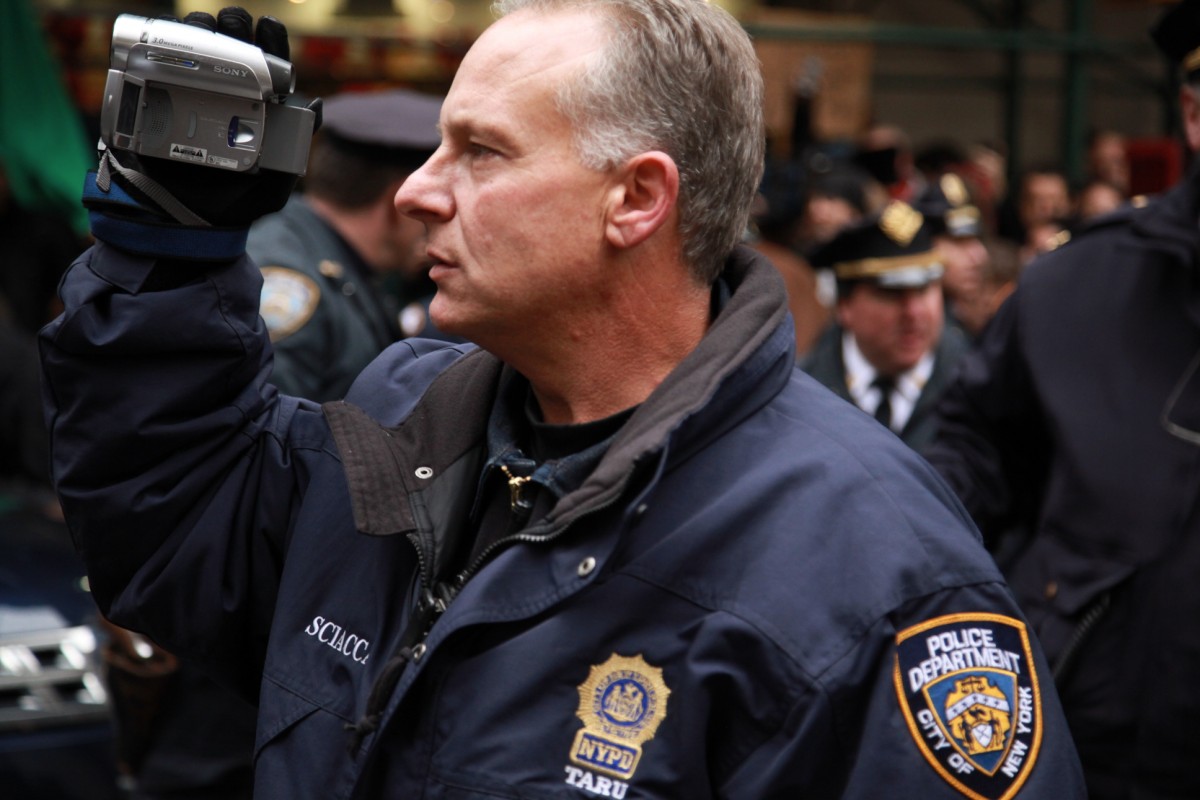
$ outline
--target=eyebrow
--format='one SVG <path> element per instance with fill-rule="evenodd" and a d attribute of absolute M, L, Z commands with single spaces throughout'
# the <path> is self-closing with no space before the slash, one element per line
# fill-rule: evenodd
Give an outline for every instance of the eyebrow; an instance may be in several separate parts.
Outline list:
<path fill-rule="evenodd" d="M 486 141 L 504 147 L 512 147 L 516 145 L 510 135 L 495 125 L 468 117 L 467 119 L 452 120 L 447 124 L 443 124 L 440 120 L 437 126 L 440 135 L 445 140 L 447 135 L 471 138 L 478 137 Z"/>

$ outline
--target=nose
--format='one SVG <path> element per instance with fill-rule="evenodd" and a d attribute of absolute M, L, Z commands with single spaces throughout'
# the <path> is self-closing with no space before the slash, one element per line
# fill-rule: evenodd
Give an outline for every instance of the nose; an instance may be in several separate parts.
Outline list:
<path fill-rule="evenodd" d="M 443 145 L 416 171 L 408 176 L 400 187 L 394 199 L 394 205 L 403 214 L 424 223 L 443 221 L 452 217 L 454 212 L 453 195 L 450 189 L 450 175 L 451 167 Z"/>
<path fill-rule="evenodd" d="M 990 257 L 987 247 L 980 240 L 972 240 L 970 246 L 970 252 L 972 259 L 972 265 L 978 268 L 981 268 L 986 265 Z"/>
<path fill-rule="evenodd" d="M 914 318 L 922 313 L 927 304 L 926 299 L 930 293 L 928 286 L 914 289 L 903 289 L 899 295 L 898 302 L 902 316 L 906 318 Z"/>

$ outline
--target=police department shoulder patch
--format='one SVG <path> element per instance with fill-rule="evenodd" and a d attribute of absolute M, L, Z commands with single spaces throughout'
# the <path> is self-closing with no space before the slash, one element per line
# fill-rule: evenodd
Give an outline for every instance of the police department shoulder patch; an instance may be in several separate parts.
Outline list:
<path fill-rule="evenodd" d="M 627 780 L 632 777 L 642 754 L 642 745 L 654 737 L 659 725 L 666 716 L 669 691 L 663 679 L 662 670 L 647 663 L 641 655 L 626 657 L 613 653 L 604 664 L 592 666 L 587 680 L 578 687 L 580 699 L 577 715 L 583 722 L 583 728 L 577 732 L 570 753 L 570 761 L 583 767 Z"/>
<path fill-rule="evenodd" d="M 1034 670 L 1028 630 L 1020 620 L 996 614 L 968 613 L 938 617 L 898 633 L 894 682 L 903 714 L 919 750 L 939 774 L 960 793 L 976 800 L 1006 800 L 1017 793 L 1036 763 L 1042 736 L 1042 715 L 1038 677 Z"/>
<path fill-rule="evenodd" d="M 316 282 L 299 271 L 277 266 L 268 266 L 261 269 L 263 280 L 260 301 L 260 313 L 266 324 L 272 342 L 278 342 L 303 327 L 314 314 L 320 299 L 320 290 Z"/>

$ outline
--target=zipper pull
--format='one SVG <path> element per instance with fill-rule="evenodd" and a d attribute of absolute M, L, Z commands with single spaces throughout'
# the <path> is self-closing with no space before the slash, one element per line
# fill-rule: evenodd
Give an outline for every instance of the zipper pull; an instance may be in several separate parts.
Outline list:
<path fill-rule="evenodd" d="M 506 477 L 510 494 L 510 508 L 515 513 L 529 509 L 531 505 L 529 501 L 523 497 L 523 489 L 528 484 L 531 479 L 529 476 L 520 476 L 514 475 L 506 465 L 500 465 L 500 468 Z"/>

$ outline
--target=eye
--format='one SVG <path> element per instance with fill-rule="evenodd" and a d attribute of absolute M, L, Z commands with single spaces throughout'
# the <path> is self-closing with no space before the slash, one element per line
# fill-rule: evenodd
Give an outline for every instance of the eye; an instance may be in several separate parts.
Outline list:
<path fill-rule="evenodd" d="M 475 141 L 470 141 L 467 147 L 467 151 L 470 156 L 475 159 L 495 157 L 500 155 L 499 151 L 485 144 Z"/>

